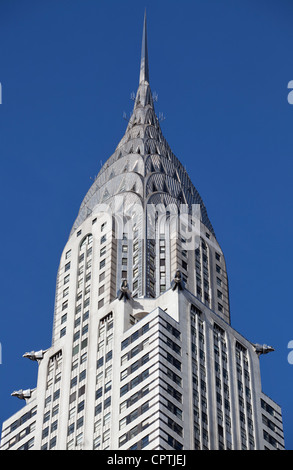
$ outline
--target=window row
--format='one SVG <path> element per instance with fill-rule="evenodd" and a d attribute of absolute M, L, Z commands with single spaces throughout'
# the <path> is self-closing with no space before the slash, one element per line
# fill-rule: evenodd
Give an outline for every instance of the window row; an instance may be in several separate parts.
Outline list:
<path fill-rule="evenodd" d="M 122 396 L 126 394 L 129 391 L 149 377 L 149 369 L 147 369 L 141 373 L 131 380 L 131 381 L 120 388 L 120 396 Z"/>
<path fill-rule="evenodd" d="M 107 408 L 111 406 L 111 396 L 104 400 L 104 407 L 102 403 L 97 404 L 95 408 L 95 416 L 100 415 L 98 414 L 102 413 L 102 408 L 105 411 Z"/>
<path fill-rule="evenodd" d="M 149 410 L 149 401 L 146 401 L 140 406 L 134 410 L 125 417 L 119 420 L 119 427 L 120 431 L 122 429 L 136 419 L 147 411 Z"/>
<path fill-rule="evenodd" d="M 148 394 L 150 390 L 148 385 L 144 387 L 137 392 L 133 394 L 130 398 L 124 401 L 120 404 L 120 413 L 122 413 L 128 408 L 134 404 L 139 400 L 144 397 Z"/>
<path fill-rule="evenodd" d="M 143 327 L 138 330 L 137 330 L 130 336 L 123 341 L 121 343 L 121 350 L 125 349 L 127 347 L 141 336 L 146 333 L 149 329 L 149 323 L 148 323 L 143 326 Z"/>
<path fill-rule="evenodd" d="M 8 445 L 8 449 L 17 443 L 21 440 L 26 436 L 27 436 L 32 432 L 36 429 L 35 428 L 36 422 L 35 421 L 26 427 L 20 432 L 11 439 L 9 440 Z"/>
<path fill-rule="evenodd" d="M 99 388 L 96 392 L 96 399 L 98 399 L 102 397 L 103 393 L 105 394 L 111 390 L 112 386 L 112 380 L 110 380 L 106 383 L 105 383 L 104 387 L 99 387 Z"/>
<path fill-rule="evenodd" d="M 130 360 L 138 354 L 149 346 L 149 338 L 148 338 L 144 340 L 144 341 L 133 348 L 127 353 L 122 356 L 121 359 L 121 365 L 125 364 L 126 362 Z"/>
<path fill-rule="evenodd" d="M 77 385 L 78 381 L 80 382 L 81 381 L 85 379 L 86 377 L 86 369 L 84 369 L 84 370 L 80 372 L 79 377 L 77 375 L 71 379 L 70 387 L 72 388 Z"/>
<path fill-rule="evenodd" d="M 122 435 L 119 439 L 119 447 L 120 447 L 130 440 L 132 439 L 146 429 L 149 425 L 149 419 L 146 419 L 146 420 L 142 422 L 135 426 L 126 433 Z M 129 450 L 137 450 L 142 449 L 148 445 L 149 441 L 149 437 L 148 435 L 144 437 L 143 437 L 139 443 L 135 443 L 134 445 L 129 448 Z"/>
<path fill-rule="evenodd" d="M 112 360 L 113 355 L 113 351 L 111 350 L 104 356 L 103 356 L 97 360 L 97 369 L 99 369 L 101 367 L 106 363 L 111 360 Z"/>
<path fill-rule="evenodd" d="M 167 346 L 178 354 L 181 355 L 181 348 L 178 343 L 177 343 L 172 340 L 167 336 L 160 332 L 160 338 Z"/>
<path fill-rule="evenodd" d="M 138 370 L 138 369 L 149 361 L 149 354 L 147 354 L 145 355 L 137 361 L 136 361 L 130 366 L 126 369 L 121 372 L 121 374 L 120 379 L 122 380 L 126 378 L 129 375 Z"/>

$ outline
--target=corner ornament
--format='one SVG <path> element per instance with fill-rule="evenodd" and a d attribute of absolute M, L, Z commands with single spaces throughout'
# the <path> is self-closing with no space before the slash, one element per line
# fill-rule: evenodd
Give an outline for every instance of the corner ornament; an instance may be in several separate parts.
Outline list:
<path fill-rule="evenodd" d="M 47 350 L 41 350 L 36 352 L 34 351 L 28 352 L 24 354 L 23 355 L 24 358 L 27 358 L 33 361 L 37 361 L 38 363 L 43 359 L 44 355 L 45 354 Z"/>
<path fill-rule="evenodd" d="M 182 275 L 180 270 L 177 270 L 173 279 L 171 283 L 171 287 L 174 292 L 176 289 L 181 290 L 185 289 L 184 288 L 184 282 L 182 278 Z"/>
<path fill-rule="evenodd" d="M 258 344 L 254 344 L 255 350 L 258 355 L 265 354 L 266 354 L 270 352 L 274 351 L 274 348 L 265 344 L 263 345 Z"/>
<path fill-rule="evenodd" d="M 119 290 L 118 291 L 117 296 L 118 300 L 122 300 L 123 299 L 125 301 L 130 299 L 131 297 L 131 293 L 126 279 L 123 279 L 121 283 L 121 286 Z"/>
<path fill-rule="evenodd" d="M 14 396 L 20 399 L 27 400 L 32 397 L 32 392 L 36 389 L 30 389 L 24 390 L 20 389 L 22 390 L 15 391 L 10 395 L 13 396 Z"/>

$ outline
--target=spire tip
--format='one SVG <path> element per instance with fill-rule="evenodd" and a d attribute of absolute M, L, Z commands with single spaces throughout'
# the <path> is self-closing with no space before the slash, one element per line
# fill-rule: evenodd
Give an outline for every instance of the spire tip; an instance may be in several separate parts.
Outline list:
<path fill-rule="evenodd" d="M 145 7 L 144 18 L 143 31 L 142 42 L 141 57 L 140 74 L 140 78 L 139 82 L 145 81 L 149 82 L 149 74 L 148 57 L 147 36 L 147 26 L 146 13 L 146 9 Z"/>

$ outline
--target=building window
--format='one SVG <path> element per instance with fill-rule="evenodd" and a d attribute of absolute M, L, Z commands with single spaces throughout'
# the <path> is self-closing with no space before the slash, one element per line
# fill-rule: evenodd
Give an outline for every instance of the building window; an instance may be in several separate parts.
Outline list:
<path fill-rule="evenodd" d="M 70 262 L 68 262 L 65 266 L 65 272 L 69 270 L 70 268 Z"/>
<path fill-rule="evenodd" d="M 76 428 L 78 429 L 83 426 L 84 418 L 82 417 L 77 420 L 77 424 Z"/>
<path fill-rule="evenodd" d="M 98 437 L 94 439 L 94 449 L 96 449 L 100 447 L 101 443 L 101 436 L 98 436 Z"/>
<path fill-rule="evenodd" d="M 133 277 L 136 277 L 137 276 L 139 272 L 138 267 L 136 267 L 133 271 Z"/>
<path fill-rule="evenodd" d="M 110 406 L 111 406 L 111 397 L 108 397 L 104 402 L 104 410 Z"/>
<path fill-rule="evenodd" d="M 65 326 L 62 330 L 61 328 L 60 334 L 60 338 L 64 336 L 65 336 L 66 332 L 66 328 Z"/>
<path fill-rule="evenodd" d="M 63 297 L 66 297 L 69 293 L 69 287 L 68 287 L 64 289 L 63 293 Z"/>
<path fill-rule="evenodd" d="M 51 449 L 56 446 L 57 439 L 56 436 L 54 437 L 50 440 L 50 449 Z"/>
<path fill-rule="evenodd" d="M 55 420 L 51 425 L 51 432 L 53 432 L 57 430 L 58 424 L 58 420 Z"/>
<path fill-rule="evenodd" d="M 107 426 L 110 422 L 111 417 L 111 413 L 110 412 L 108 413 L 104 416 L 104 426 Z"/>
<path fill-rule="evenodd" d="M 80 373 L 79 377 L 79 381 L 81 381 L 85 379 L 86 377 L 86 369 L 85 369 Z"/>
<path fill-rule="evenodd" d="M 99 290 L 99 295 L 103 294 L 105 289 L 105 285 L 104 285 L 100 287 Z"/>
<path fill-rule="evenodd" d="M 130 430 L 129 433 L 129 440 L 136 436 L 138 433 L 138 426 L 136 426 Z"/>
<path fill-rule="evenodd" d="M 106 354 L 106 362 L 107 362 L 112 359 L 113 353 L 112 355 L 112 350 L 110 351 Z"/>
<path fill-rule="evenodd" d="M 104 362 L 104 358 L 102 356 L 99 360 L 98 358 L 97 365 L 97 369 L 103 366 Z"/>
<path fill-rule="evenodd" d="M 53 396 L 53 400 L 55 400 L 59 398 L 60 396 L 60 389 L 59 389 L 55 391 Z"/>
<path fill-rule="evenodd" d="M 95 409 L 95 414 L 96 416 L 101 413 L 102 409 L 102 405 L 101 403 L 97 405 Z"/>
<path fill-rule="evenodd" d="M 76 446 L 78 446 L 82 444 L 83 438 L 83 433 L 79 434 L 76 438 Z"/>
<path fill-rule="evenodd" d="M 119 447 L 123 445 L 127 440 L 127 434 L 122 435 L 119 439 Z"/>

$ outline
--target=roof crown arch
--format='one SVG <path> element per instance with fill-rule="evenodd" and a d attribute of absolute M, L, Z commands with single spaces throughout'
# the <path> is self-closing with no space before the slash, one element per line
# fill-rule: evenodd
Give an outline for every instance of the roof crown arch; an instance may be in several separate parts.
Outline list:
<path fill-rule="evenodd" d="M 148 106 L 152 108 L 154 107 L 154 104 L 152 94 L 150 87 L 148 83 L 141 83 L 139 85 L 135 100 L 134 109 L 135 110 L 138 108 L 145 108 Z"/>
<path fill-rule="evenodd" d="M 168 193 L 166 192 L 164 187 L 159 184 L 158 177 L 155 181 L 157 191 L 153 192 L 153 182 L 155 176 L 160 176 L 157 174 L 151 174 L 148 180 L 146 187 L 146 204 L 152 203 L 152 196 L 159 193 L 167 196 L 167 202 L 169 197 L 171 197 L 174 203 L 175 200 L 178 208 L 182 205 L 187 205 L 189 210 L 189 214 L 193 214 L 193 205 L 200 205 L 201 219 L 202 223 L 214 234 L 214 231 L 208 217 L 206 208 L 203 203 L 202 199 L 200 198 L 199 194 L 195 189 L 196 193 L 195 196 L 192 196 L 191 192 L 186 191 L 179 183 L 170 177 L 163 178 L 161 179 L 167 183 Z M 160 202 L 164 204 L 165 198 Z"/>
<path fill-rule="evenodd" d="M 146 160 L 145 164 L 147 172 L 148 173 L 155 171 L 164 174 L 166 174 L 165 168 L 163 164 L 162 163 L 162 156 L 157 154 L 158 155 L 149 155 Z"/>
<path fill-rule="evenodd" d="M 131 140 L 136 139 L 141 141 L 142 144 L 144 140 L 144 135 L 143 126 L 138 126 L 138 128 L 133 128 L 128 131 L 129 136 L 129 140 Z"/>
<path fill-rule="evenodd" d="M 131 131 L 136 130 L 137 126 L 141 126 L 141 125 L 145 124 L 145 116 L 146 114 L 144 108 L 137 108 L 132 112 L 127 128 L 126 133 L 127 137 Z"/>
<path fill-rule="evenodd" d="M 125 153 L 124 156 L 112 163 L 112 165 L 107 169 L 105 171 L 101 176 L 98 175 L 98 180 L 100 177 L 103 182 L 103 184 L 108 181 L 110 175 L 113 171 L 117 174 L 123 171 L 123 170 L 128 162 L 128 166 L 130 173 L 136 167 L 136 172 L 142 175 L 144 174 L 144 161 L 142 155 L 136 152 L 131 153 Z"/>
<path fill-rule="evenodd" d="M 144 173 L 144 162 L 142 156 L 136 153 L 131 154 L 125 154 L 122 158 L 117 160 L 110 166 L 104 170 L 101 174 L 99 173 L 95 181 L 84 198 L 82 203 L 80 207 L 82 209 L 88 202 L 98 191 L 102 189 L 104 185 L 109 183 L 109 180 L 111 180 L 121 173 L 125 167 L 127 162 L 129 169 L 129 173 L 136 173 L 142 177 Z"/>
<path fill-rule="evenodd" d="M 146 197 L 146 208 L 149 214 L 153 214 L 154 211 L 157 207 L 161 214 L 164 210 L 161 208 L 166 208 L 166 215 L 169 209 L 173 215 L 177 215 L 179 212 L 180 206 L 179 208 L 178 200 L 173 196 L 169 194 L 165 193 L 161 191 L 158 191 L 151 194 Z"/>
<path fill-rule="evenodd" d="M 146 195 L 148 195 L 154 192 L 158 191 L 162 192 L 166 192 L 165 190 L 165 177 L 163 174 L 157 173 L 152 173 L 147 177 L 146 184 Z M 167 191 L 168 194 L 170 192 L 168 191 Z M 153 189 L 156 188 L 155 190 Z"/>
<path fill-rule="evenodd" d="M 174 181 L 184 189 L 184 191 L 190 191 L 192 184 L 187 174 L 178 171 L 170 161 L 165 157 L 157 155 L 150 155 L 147 159 L 145 164 L 146 168 L 146 174 L 149 178 L 152 174 L 156 173 L 160 173 L 161 175 L 165 177 L 166 182 L 171 182 L 171 186 Z"/>
<path fill-rule="evenodd" d="M 133 138 L 126 142 L 123 147 L 124 151 L 124 156 L 126 156 L 130 154 L 135 154 L 137 153 L 139 155 L 143 154 L 143 148 L 144 142 L 142 139 L 138 138 Z M 137 152 L 138 148 L 140 150 Z"/>
<path fill-rule="evenodd" d="M 155 113 L 155 112 L 154 108 L 149 108 L 145 114 L 144 119 L 144 124 L 148 124 L 154 126 L 155 129 L 158 130 L 160 128 L 158 119 Z"/>
<path fill-rule="evenodd" d="M 100 203 L 102 198 L 101 194 L 103 189 L 103 192 L 108 191 L 110 198 L 122 192 L 132 191 L 134 184 L 136 185 L 136 194 L 143 198 L 143 178 L 139 174 L 131 172 L 132 173 L 122 173 L 115 176 L 114 178 L 104 185 L 100 192 L 100 199 L 99 197 Z"/>
<path fill-rule="evenodd" d="M 130 117 L 126 131 L 126 136 L 132 128 L 137 125 L 144 125 L 148 123 L 154 125 L 158 126 L 158 121 L 155 113 L 151 90 L 149 84 L 140 84 L 137 91 L 135 103 Z"/>
<path fill-rule="evenodd" d="M 162 137 L 160 132 L 157 127 L 150 125 L 146 125 L 145 127 L 144 138 L 154 139 L 154 140 L 158 141 L 162 141 Z"/>
<path fill-rule="evenodd" d="M 148 137 L 144 139 L 145 143 L 145 147 L 150 151 L 146 152 L 155 156 L 161 157 L 167 157 L 167 152 L 165 146 L 159 141 L 154 138 L 153 138 Z"/>
<path fill-rule="evenodd" d="M 129 134 L 125 135 L 120 141 L 115 151 L 109 159 L 105 163 L 99 172 L 98 177 L 101 175 L 111 166 L 118 160 L 123 158 L 131 153 L 136 153 L 139 155 L 143 155 L 143 149 L 144 139 L 137 136 L 138 131 L 134 131 L 130 134 L 129 130 Z M 132 146 L 132 150 L 130 153 L 129 151 Z M 139 153 L 136 149 L 140 149 Z M 141 129 L 140 132 L 141 134 Z"/>
<path fill-rule="evenodd" d="M 161 155 L 149 155 L 146 159 L 145 161 L 146 173 L 147 174 L 151 172 L 151 168 L 159 168 L 160 165 L 160 171 L 169 176 L 172 176 L 174 172 L 175 168 L 173 162 L 171 162 L 167 156 Z"/>
<path fill-rule="evenodd" d="M 114 196 L 121 192 L 121 184 L 124 177 L 125 184 L 123 192 L 132 191 L 135 186 L 135 193 L 141 198 L 143 198 L 143 179 L 141 175 L 132 171 L 131 173 L 127 174 L 127 179 L 123 173 L 117 175 L 106 183 L 96 191 L 83 203 L 83 207 L 81 207 L 78 217 L 75 221 L 81 220 L 83 221 L 85 216 L 91 215 L 87 211 L 93 211 L 98 204 L 102 204 L 107 201 Z"/>
<path fill-rule="evenodd" d="M 152 172 L 147 175 L 146 180 L 146 194 L 151 194 L 154 185 L 161 191 L 172 195 L 177 198 L 179 198 L 180 194 L 183 193 L 183 198 L 186 204 L 191 205 L 196 202 L 195 201 L 187 187 L 182 186 L 178 181 L 171 177 L 162 173 L 156 172 Z"/>

